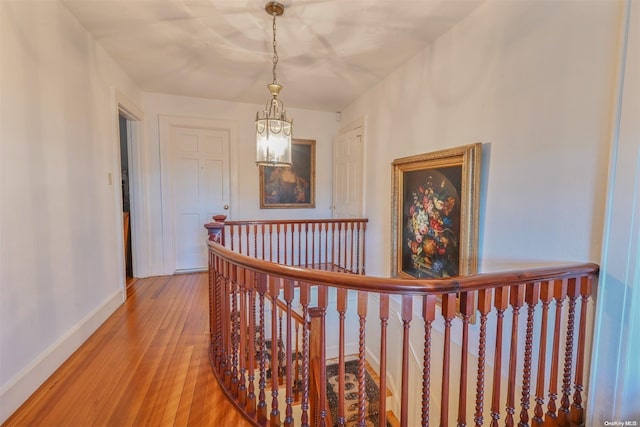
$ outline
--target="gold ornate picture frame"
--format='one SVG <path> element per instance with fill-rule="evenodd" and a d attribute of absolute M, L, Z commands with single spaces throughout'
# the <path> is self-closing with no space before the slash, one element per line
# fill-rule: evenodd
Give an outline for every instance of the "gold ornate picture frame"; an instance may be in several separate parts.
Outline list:
<path fill-rule="evenodd" d="M 444 150 L 396 159 L 393 163 L 392 252 L 392 274 L 399 277 L 422 278 L 452 277 L 477 273 L 478 258 L 477 254 L 480 186 L 480 176 L 482 144 L 477 143 Z"/>
<path fill-rule="evenodd" d="M 288 167 L 282 167 L 260 166 L 259 171 L 260 209 L 283 208 L 315 208 L 315 140 L 301 139 L 292 139 L 292 165 Z"/>

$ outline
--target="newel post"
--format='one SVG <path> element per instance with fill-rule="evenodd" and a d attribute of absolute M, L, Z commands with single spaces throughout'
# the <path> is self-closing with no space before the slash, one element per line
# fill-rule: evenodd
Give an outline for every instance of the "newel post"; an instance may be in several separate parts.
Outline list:
<path fill-rule="evenodd" d="M 226 215 L 216 215 L 212 217 L 213 221 L 204 225 L 208 232 L 209 237 L 209 241 L 213 241 L 224 245 L 224 233 L 223 233 L 226 217 Z"/>

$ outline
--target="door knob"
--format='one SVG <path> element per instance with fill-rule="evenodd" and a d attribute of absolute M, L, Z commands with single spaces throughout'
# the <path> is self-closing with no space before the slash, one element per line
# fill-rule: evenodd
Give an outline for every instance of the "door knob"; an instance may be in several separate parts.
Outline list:
<path fill-rule="evenodd" d="M 229 209 L 229 205 L 226 204 L 223 206 L 224 210 L 228 210 Z"/>

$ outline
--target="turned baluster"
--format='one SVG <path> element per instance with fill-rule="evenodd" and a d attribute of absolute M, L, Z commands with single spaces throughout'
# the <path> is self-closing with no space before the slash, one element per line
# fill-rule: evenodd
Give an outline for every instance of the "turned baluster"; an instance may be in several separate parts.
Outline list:
<path fill-rule="evenodd" d="M 556 280 L 554 284 L 554 297 L 556 304 L 555 320 L 553 338 L 553 343 L 551 359 L 552 359 L 549 388 L 547 410 L 545 418 L 546 422 L 552 425 L 557 423 L 556 403 L 557 397 L 558 372 L 559 366 L 560 344 L 561 321 L 562 315 L 562 306 L 567 293 L 567 280 Z"/>
<path fill-rule="evenodd" d="M 513 316 L 511 332 L 511 339 L 509 361 L 509 368 L 507 394 L 507 400 L 505 424 L 508 427 L 514 427 L 514 422 L 515 406 L 516 368 L 518 352 L 519 312 L 524 303 L 525 292 L 526 288 L 525 284 L 519 284 L 511 287 L 510 296 L 510 302 L 512 309 Z"/>
<path fill-rule="evenodd" d="M 366 246 L 365 242 L 366 236 L 366 223 L 363 223 L 362 228 L 362 264 L 361 273 L 359 274 L 366 275 L 365 264 L 366 257 L 365 254 Z"/>
<path fill-rule="evenodd" d="M 247 400 L 246 373 L 246 364 L 247 352 L 246 345 L 247 323 L 246 315 L 247 313 L 247 305 L 246 276 L 244 268 L 238 267 L 238 277 L 240 306 L 239 317 L 239 329 L 238 333 L 239 347 L 239 373 L 238 396 L 238 400 L 241 406 L 245 407 Z"/>
<path fill-rule="evenodd" d="M 543 409 L 544 401 L 546 366 L 547 346 L 548 324 L 548 312 L 549 306 L 553 298 L 553 282 L 546 281 L 541 283 L 540 290 L 540 297 L 542 304 L 542 310 L 540 334 L 539 345 L 539 352 L 537 372 L 536 390 L 535 397 L 536 405 L 534 409 L 534 414 L 531 425 L 541 427 L 544 422 L 544 413 Z"/>
<path fill-rule="evenodd" d="M 231 386 L 232 370 L 232 356 L 233 348 L 232 344 L 233 324 L 231 304 L 231 300 L 233 299 L 232 289 L 232 285 L 230 277 L 230 264 L 224 260 L 223 266 L 224 298 L 223 308 L 224 320 L 223 332 L 224 334 L 224 379 L 225 377 L 224 383 L 228 390 Z"/>
<path fill-rule="evenodd" d="M 452 321 L 455 317 L 456 313 L 456 294 L 452 293 L 442 295 L 442 315 L 444 319 L 445 326 L 443 348 L 442 382 L 441 397 L 441 409 L 440 426 L 449 426 L 448 416 L 448 412 L 450 396 L 449 386 L 450 382 L 450 366 L 451 344 L 451 329 Z"/>
<path fill-rule="evenodd" d="M 302 265 L 302 224 L 297 224 L 298 238 L 297 263 L 296 265 Z"/>
<path fill-rule="evenodd" d="M 278 379 L 279 368 L 278 353 L 278 308 L 276 301 L 278 297 L 280 288 L 280 279 L 275 277 L 269 276 L 269 294 L 271 302 L 271 358 L 270 362 L 271 374 L 271 393 L 272 399 L 270 417 L 270 424 L 276 426 L 280 425 L 280 413 L 278 405 L 278 390 L 279 386 Z"/>
<path fill-rule="evenodd" d="M 326 311 L 328 303 L 328 288 L 324 286 L 318 286 L 318 309 L 321 322 L 320 323 L 320 336 L 321 336 L 318 366 L 320 372 L 319 379 L 320 390 L 319 407 L 319 421 L 318 425 L 321 427 L 326 427 L 327 413 L 328 413 L 326 387 L 327 382 L 326 375 Z"/>
<path fill-rule="evenodd" d="M 265 295 L 267 292 L 267 275 L 260 274 L 257 278 L 257 289 L 259 296 L 259 326 L 258 331 L 259 377 L 258 414 L 258 419 L 261 423 L 265 423 L 267 419 L 266 384 L 266 369 L 265 364 L 266 356 L 265 333 L 266 335 L 265 324 Z"/>
<path fill-rule="evenodd" d="M 354 223 L 350 221 L 347 225 L 346 235 L 350 237 L 350 247 L 349 254 L 347 258 L 346 267 L 345 265 L 346 270 L 350 272 L 354 272 L 353 264 L 354 256 L 354 234 L 353 229 Z"/>
<path fill-rule="evenodd" d="M 365 342 L 367 307 L 368 293 L 363 291 L 358 291 L 358 305 L 359 327 L 359 340 L 358 363 L 358 413 L 359 425 L 364 426 L 365 424 L 366 410 L 366 396 L 365 373 L 366 366 L 365 365 Z"/>
<path fill-rule="evenodd" d="M 309 224 L 307 223 L 306 222 L 304 226 L 305 230 L 305 267 L 309 267 L 309 258 L 310 254 L 309 245 Z"/>
<path fill-rule="evenodd" d="M 210 333 L 210 355 L 214 367 L 217 367 L 218 348 L 219 310 L 218 306 L 219 302 L 217 293 L 218 289 L 218 283 L 219 277 L 216 265 L 217 263 L 217 258 L 213 252 L 209 252 L 210 273 L 209 276 L 209 287 L 210 307 L 209 311 Z"/>
<path fill-rule="evenodd" d="M 215 336 L 214 341 L 215 355 L 214 359 L 215 363 L 214 368 L 218 370 L 219 373 L 222 373 L 221 364 L 223 357 L 223 351 L 222 349 L 224 341 L 223 330 L 223 301 L 224 295 L 223 291 L 222 266 L 222 261 L 218 256 L 214 256 L 215 269 L 214 290 L 213 290 L 215 297 Z"/>
<path fill-rule="evenodd" d="M 238 267 L 233 264 L 230 265 L 231 281 L 231 350 L 232 348 L 231 359 L 232 366 L 231 373 L 231 391 L 234 396 L 238 397 L 238 377 L 239 371 L 238 367 L 239 361 L 238 355 L 239 349 L 239 320 L 240 314 L 238 308 L 238 278 L 237 273 Z"/>
<path fill-rule="evenodd" d="M 300 324 L 299 322 L 295 322 L 295 350 L 294 365 L 293 363 L 294 369 L 294 401 L 299 400 L 300 390 L 300 371 L 299 367 L 300 359 L 299 354 L 300 356 L 299 350 L 300 332 L 299 328 Z"/>
<path fill-rule="evenodd" d="M 342 245 L 343 241 L 342 236 L 342 225 L 343 225 L 340 221 L 338 224 L 338 257 L 337 255 L 338 262 L 338 266 L 342 268 L 344 268 L 345 265 L 343 261 L 343 250 Z"/>
<path fill-rule="evenodd" d="M 255 259 L 255 254 L 251 255 L 251 248 L 252 238 L 251 233 L 252 229 L 251 225 L 247 224 L 245 227 L 245 237 L 246 255 L 249 256 L 253 256 Z"/>
<path fill-rule="evenodd" d="M 265 228 L 263 224 L 259 224 L 259 232 L 261 245 L 261 253 L 259 259 L 264 260 L 268 259 L 266 257 L 265 234 Z"/>
<path fill-rule="evenodd" d="M 285 265 L 294 265 L 293 254 L 294 243 L 293 240 L 293 230 L 294 224 L 287 224 L 285 227 L 284 237 L 285 245 Z"/>
<path fill-rule="evenodd" d="M 343 426 L 345 423 L 345 410 L 344 406 L 345 386 L 345 368 L 344 364 L 345 360 L 345 316 L 347 308 L 347 290 L 343 288 L 339 288 L 337 291 L 337 310 L 339 314 L 339 343 L 338 382 L 338 406 L 337 410 L 338 416 L 338 425 Z"/>
<path fill-rule="evenodd" d="M 241 254 L 243 253 L 243 241 L 245 225 L 242 224 L 237 226 L 238 232 L 238 248 L 237 252 Z"/>
<path fill-rule="evenodd" d="M 355 269 L 354 273 L 357 274 L 362 274 L 362 268 L 360 254 L 360 238 L 361 240 L 360 233 L 362 223 L 357 223 L 355 243 L 356 243 L 356 254 Z"/>
<path fill-rule="evenodd" d="M 564 368 L 563 370 L 562 391 L 561 406 L 559 412 L 559 421 L 560 425 L 569 425 L 569 417 L 571 390 L 571 377 L 573 357 L 574 336 L 575 326 L 575 308 L 577 299 L 580 293 L 580 284 L 575 278 L 567 279 L 568 288 L 567 293 L 569 300 L 568 317 L 567 324 L 565 346 Z"/>
<path fill-rule="evenodd" d="M 273 224 L 269 223 L 267 229 L 266 234 L 268 234 L 267 247 L 269 252 L 269 256 L 268 260 L 273 263 Z M 266 261 L 266 256 L 265 259 Z"/>
<path fill-rule="evenodd" d="M 216 296 L 216 336 L 215 340 L 216 354 L 215 366 L 219 373 L 224 373 L 223 365 L 225 358 L 224 345 L 225 341 L 224 332 L 225 328 L 223 324 L 224 320 L 224 300 L 225 296 L 224 291 L 224 280 L 221 273 L 222 269 L 222 260 L 216 256 L 215 263 L 216 261 L 216 270 L 215 287 L 214 291 Z"/>
<path fill-rule="evenodd" d="M 316 224 L 312 222 L 311 227 L 312 232 L 311 235 L 311 245 L 312 243 L 311 249 L 312 255 L 311 257 L 312 261 L 312 265 L 313 267 L 316 263 L 316 246 L 315 242 L 316 234 Z"/>
<path fill-rule="evenodd" d="M 309 351 L 309 320 L 310 285 L 306 283 L 300 283 L 300 303 L 302 306 L 302 316 L 304 320 L 302 331 L 303 337 L 303 343 L 302 348 L 303 355 L 302 364 L 302 389 L 301 410 L 302 408 L 301 423 L 302 427 L 309 427 L 309 417 L 308 413 L 309 407 L 309 360 L 310 356 Z"/>
<path fill-rule="evenodd" d="M 529 415 L 528 410 L 530 406 L 530 389 L 532 361 L 533 343 L 533 334 L 535 309 L 540 297 L 540 282 L 534 282 L 526 284 L 526 290 L 525 299 L 528 311 L 527 316 L 527 322 L 525 344 L 524 365 L 522 387 L 521 409 L 519 427 L 529 427 Z"/>
<path fill-rule="evenodd" d="M 233 226 L 233 225 L 229 228 L 230 238 L 230 248 L 233 252 L 235 248 L 235 232 L 236 226 Z"/>
<path fill-rule="evenodd" d="M 325 344 L 326 326 L 326 310 L 328 299 L 328 289 L 324 286 L 317 286 L 317 306 L 308 309 L 310 319 L 309 326 L 309 361 L 308 386 L 310 393 L 309 400 L 309 404 L 312 420 L 310 425 L 324 427 L 332 424 L 327 422 L 326 364 L 326 348 Z"/>
<path fill-rule="evenodd" d="M 387 387 L 386 382 L 387 360 L 387 330 L 389 315 L 389 294 L 381 294 L 379 312 L 381 327 L 380 363 L 379 388 L 379 426 L 386 426 L 386 393 Z"/>
<path fill-rule="evenodd" d="M 587 277 L 581 277 L 580 285 L 581 305 L 577 355 L 575 379 L 575 391 L 573 397 L 573 401 L 571 409 L 571 422 L 576 425 L 582 425 L 584 422 L 584 417 L 582 403 L 582 397 L 581 393 L 583 389 L 583 369 L 585 353 L 585 343 L 588 301 L 590 297 L 593 280 L 592 276 Z"/>
<path fill-rule="evenodd" d="M 459 297 L 460 313 L 463 321 L 461 359 L 458 416 L 457 423 L 458 427 L 466 427 L 467 394 L 467 374 L 468 366 L 469 344 L 469 322 L 474 309 L 473 306 L 474 298 L 473 294 L 466 292 L 462 292 Z"/>
<path fill-rule="evenodd" d="M 279 222 L 276 226 L 276 249 L 277 263 L 280 264 L 281 260 L 281 225 Z"/>
<path fill-rule="evenodd" d="M 254 224 L 253 227 L 253 256 L 258 259 L 262 258 L 258 256 L 258 228 L 256 224 Z"/>
<path fill-rule="evenodd" d="M 282 311 L 279 311 L 278 318 L 279 316 L 279 328 L 277 346 L 278 344 L 278 384 L 281 385 L 285 382 L 283 376 L 285 375 L 286 367 L 285 362 L 286 364 L 286 356 L 284 352 L 284 343 L 282 337 L 283 336 L 282 329 Z"/>
<path fill-rule="evenodd" d="M 288 265 L 297 265 L 296 260 L 296 230 L 297 224 L 293 223 L 295 224 L 290 224 L 289 227 L 290 243 L 288 243 L 288 248 L 290 255 L 290 264 Z"/>
<path fill-rule="evenodd" d="M 474 419 L 476 427 L 481 427 L 483 424 L 484 386 L 485 378 L 486 339 L 487 317 L 491 310 L 492 296 L 492 291 L 490 290 L 482 290 L 478 291 L 478 309 L 480 313 L 480 330 L 479 337 L 478 360 L 477 374 L 476 393 L 475 410 Z"/>
<path fill-rule="evenodd" d="M 331 250 L 332 254 L 331 261 L 332 259 L 331 266 L 332 268 L 337 265 L 336 262 L 336 236 L 337 224 L 333 222 L 332 227 L 332 241 Z"/>
<path fill-rule="evenodd" d="M 424 342 L 423 369 L 422 396 L 422 414 L 421 418 L 422 422 L 422 426 L 429 426 L 430 412 L 430 384 L 431 362 L 431 338 L 432 324 L 435 319 L 435 313 L 436 295 L 426 295 L 423 299 L 423 318 L 425 323 L 425 327 L 424 331 L 425 335 Z"/>
<path fill-rule="evenodd" d="M 492 393 L 491 416 L 492 420 L 490 426 L 493 427 L 498 427 L 498 420 L 500 416 L 500 395 L 502 355 L 503 330 L 504 312 L 507 308 L 509 291 L 507 287 L 500 287 L 495 289 L 495 299 L 494 303 L 497 313 L 496 340 L 495 345 L 493 374 Z"/>
<path fill-rule="evenodd" d="M 329 261 L 329 224 L 327 223 L 323 223 L 322 225 L 322 229 L 324 233 L 324 255 L 322 261 L 324 263 L 328 263 Z"/>
<path fill-rule="evenodd" d="M 209 253 L 209 285 L 210 309 L 209 313 L 210 329 L 210 343 L 212 346 L 212 350 L 217 347 L 217 333 L 219 325 L 217 315 L 218 317 L 218 297 L 217 293 L 218 289 L 217 282 L 218 284 L 218 272 L 216 268 L 217 257 L 211 250 Z M 215 360 L 216 353 L 215 350 L 212 354 Z"/>
<path fill-rule="evenodd" d="M 303 248 L 300 254 L 300 259 L 299 263 L 301 267 L 302 266 L 309 267 L 309 224 L 305 223 L 300 225 L 300 232 L 301 234 L 299 240 L 301 247 Z M 302 258 L 302 254 L 304 254 L 304 263 Z M 304 246 L 303 242 L 304 240 Z"/>
<path fill-rule="evenodd" d="M 294 283 L 290 280 L 285 280 L 284 285 L 284 297 L 286 304 L 286 345 L 286 372 L 285 376 L 286 388 L 286 396 L 285 400 L 286 404 L 285 419 L 284 423 L 286 427 L 290 427 L 293 426 L 293 412 L 292 408 L 293 400 L 293 381 L 292 366 L 293 362 L 292 351 L 292 302 L 294 295 Z"/>
<path fill-rule="evenodd" d="M 343 222 L 342 224 L 344 229 L 344 233 L 342 238 L 343 246 L 343 271 L 349 271 L 349 254 L 350 250 L 349 245 L 350 241 L 349 240 L 349 232 L 350 222 Z"/>
<path fill-rule="evenodd" d="M 254 417 L 256 413 L 256 398 L 254 381 L 255 377 L 256 345 L 255 341 L 256 333 L 256 300 L 255 273 L 250 270 L 246 270 L 245 274 L 246 280 L 246 289 L 249 295 L 248 324 L 248 335 L 247 339 L 248 343 L 247 361 L 248 377 L 248 391 L 245 409 L 250 416 Z"/>
<path fill-rule="evenodd" d="M 257 244 L 256 239 L 255 228 L 255 224 L 252 224 L 247 226 L 247 251 L 248 255 L 253 257 L 254 258 L 258 258 L 257 255 L 256 246 Z"/>

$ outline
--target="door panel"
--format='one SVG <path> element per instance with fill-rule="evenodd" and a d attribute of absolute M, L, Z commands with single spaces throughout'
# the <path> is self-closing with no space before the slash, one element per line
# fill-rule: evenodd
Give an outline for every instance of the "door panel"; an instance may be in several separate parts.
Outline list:
<path fill-rule="evenodd" d="M 176 271 L 207 269 L 207 234 L 203 232 L 203 224 L 210 222 L 212 215 L 224 213 L 229 203 L 229 135 L 227 131 L 219 130 L 172 126 L 171 131 L 171 147 L 173 171 L 174 227 L 175 239 Z"/>
<path fill-rule="evenodd" d="M 334 160 L 333 158 L 334 172 L 333 213 L 333 218 L 350 218 L 362 216 L 363 196 L 363 146 L 361 129 L 356 129 L 349 132 L 339 135 L 334 138 Z"/>

